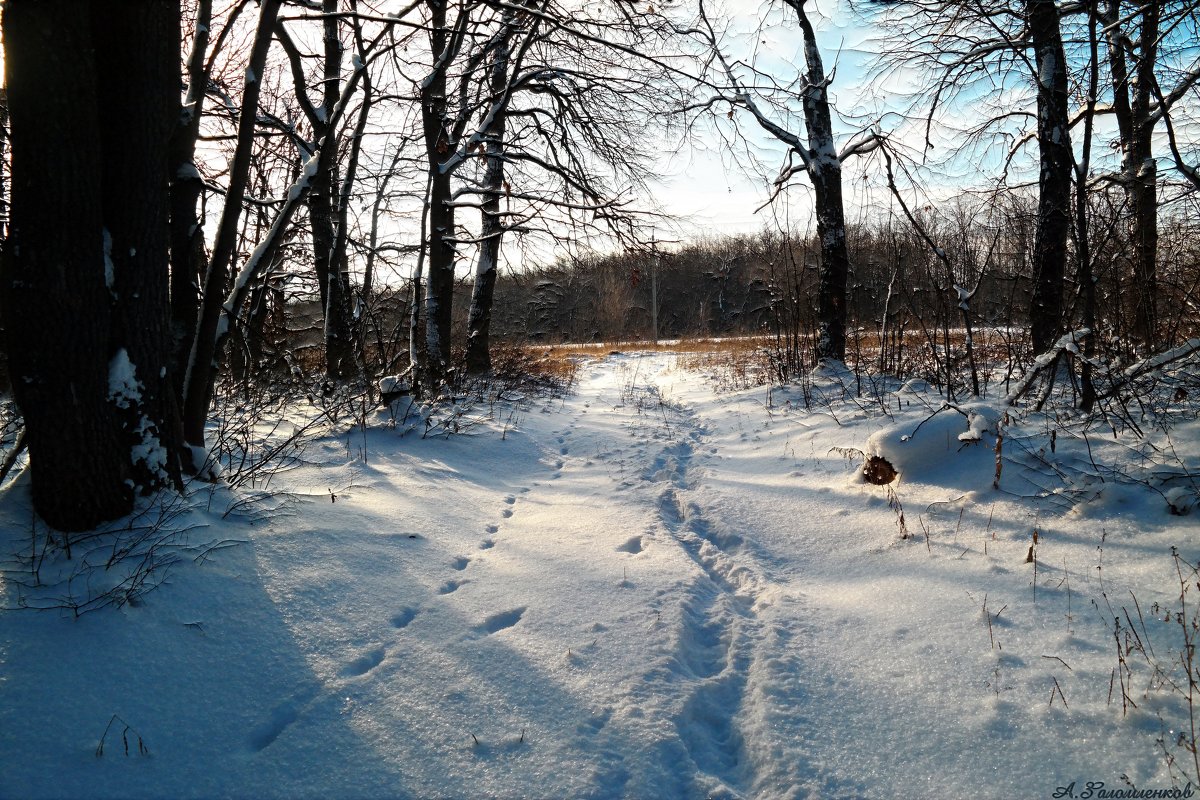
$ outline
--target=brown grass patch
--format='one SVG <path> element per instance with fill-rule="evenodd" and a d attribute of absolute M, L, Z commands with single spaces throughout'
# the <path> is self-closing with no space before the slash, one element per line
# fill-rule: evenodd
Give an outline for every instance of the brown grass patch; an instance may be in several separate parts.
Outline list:
<path fill-rule="evenodd" d="M 625 341 L 579 344 L 541 345 L 528 345 L 525 349 L 532 354 L 544 370 L 557 363 L 564 370 L 575 369 L 581 361 L 602 358 L 615 353 L 638 352 L 670 353 L 676 355 L 676 364 L 681 369 L 709 374 L 721 389 L 736 389 L 762 385 L 770 380 L 771 372 L 770 352 L 776 342 L 773 336 L 743 336 L 742 337 L 692 338 L 663 341 L 657 344 L 641 341 Z"/>

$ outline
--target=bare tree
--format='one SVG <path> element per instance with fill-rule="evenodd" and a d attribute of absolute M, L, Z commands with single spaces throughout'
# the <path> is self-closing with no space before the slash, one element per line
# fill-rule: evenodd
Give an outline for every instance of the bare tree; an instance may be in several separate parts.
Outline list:
<path fill-rule="evenodd" d="M 763 130 L 788 147 L 787 159 L 774 182 L 774 195 L 784 190 L 792 179 L 803 174 L 812 185 L 821 259 L 817 302 L 819 331 L 816 353 L 819 359 L 845 360 L 846 348 L 847 284 L 850 267 L 843 198 L 842 169 L 845 160 L 874 151 L 881 141 L 872 131 L 860 131 L 849 139 L 839 153 L 833 127 L 828 90 L 833 76 L 826 72 L 814 30 L 805 9 L 807 0 L 783 0 L 800 25 L 804 44 L 805 73 L 780 84 L 775 76 L 764 75 L 756 69 L 727 57 L 702 2 L 703 37 L 723 73 L 711 79 L 720 92 L 702 105 L 706 108 L 723 101 L 746 110 Z M 805 136 L 773 117 L 768 108 L 793 98 L 801 104 Z M 738 74 L 740 66 L 750 77 Z M 760 101 L 755 93 L 766 93 Z"/>
<path fill-rule="evenodd" d="M 322 0 L 322 52 L 318 58 L 321 69 L 319 102 L 313 102 L 308 91 L 309 77 L 304 67 L 304 56 L 282 20 L 276 23 L 275 33 L 288 57 L 294 84 L 295 98 L 312 132 L 312 139 L 303 146 L 309 155 L 316 152 L 318 142 L 324 142 L 309 190 L 307 203 L 313 251 L 313 262 L 320 293 L 324 324 L 326 376 L 335 382 L 349 378 L 359 373 L 351 317 L 349 277 L 346 267 L 346 240 L 342 183 L 339 179 L 340 132 L 330 128 L 340 96 L 345 47 L 340 34 L 339 5 L 338 0 Z M 356 158 L 352 158 L 346 179 L 348 184 L 353 184 Z M 364 119 L 370 108 L 370 103 L 365 101 L 360 119 Z"/>
<path fill-rule="evenodd" d="M 305 202 L 321 165 L 321 153 L 332 144 L 351 99 L 370 64 L 387 50 L 382 46 L 390 27 L 401 19 L 389 16 L 384 27 L 364 45 L 326 121 L 327 132 L 314 146 L 276 210 L 265 236 L 243 262 L 235 275 L 231 275 L 254 143 L 263 74 L 283 0 L 264 0 L 247 66 L 235 144 L 224 205 L 205 278 L 200 314 L 184 387 L 184 434 L 190 446 L 203 447 L 204 428 L 219 366 L 219 358 L 232 329 L 240 323 L 242 312 L 256 280 L 273 263 L 296 212 Z"/>

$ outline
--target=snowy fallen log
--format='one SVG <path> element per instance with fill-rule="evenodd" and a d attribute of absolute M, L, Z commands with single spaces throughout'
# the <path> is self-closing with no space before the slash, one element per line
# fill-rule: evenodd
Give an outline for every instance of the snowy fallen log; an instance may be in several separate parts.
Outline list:
<path fill-rule="evenodd" d="M 1063 354 L 1079 355 L 1078 341 L 1091 333 L 1090 329 L 1082 328 L 1064 335 L 1047 351 L 1039 355 L 1035 359 L 1034 365 L 1018 382 L 1004 400 L 1007 405 L 1014 405 L 1021 397 L 1027 393 L 1039 375 L 1043 372 L 1053 368 L 1059 361 Z"/>
<path fill-rule="evenodd" d="M 954 487 L 964 490 L 987 490 L 991 485 L 994 473 L 994 441 L 1001 412 L 991 404 L 973 403 L 961 405 L 945 403 L 914 429 L 911 423 L 900 423 L 889 426 L 871 435 L 864 450 L 865 462 L 863 469 L 863 478 L 874 485 L 887 485 L 900 477 L 906 481 Z"/>
<path fill-rule="evenodd" d="M 1146 358 L 1134 363 L 1123 370 L 1118 378 L 1114 378 L 1112 384 L 1107 391 L 1099 395 L 1099 399 L 1107 399 L 1117 394 L 1130 383 L 1139 378 L 1160 370 L 1200 351 L 1200 337 L 1189 340 L 1180 346 Z"/>
<path fill-rule="evenodd" d="M 27 447 L 26 429 L 22 427 L 13 445 L 6 455 L 2 464 L 0 464 L 0 485 L 6 479 L 9 473 L 15 465 L 20 455 Z"/>

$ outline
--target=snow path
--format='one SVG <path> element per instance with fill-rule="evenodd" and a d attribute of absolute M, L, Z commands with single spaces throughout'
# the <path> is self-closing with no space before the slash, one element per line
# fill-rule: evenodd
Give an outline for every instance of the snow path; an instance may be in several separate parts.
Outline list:
<path fill-rule="evenodd" d="M 638 359 L 588 367 L 575 394 L 557 408 L 522 425 L 554 421 L 546 437 L 512 444 L 541 451 L 514 455 L 500 474 L 474 475 L 457 468 L 466 485 L 456 486 L 435 463 L 417 467 L 430 473 L 424 514 L 437 513 L 437 493 L 475 495 L 481 485 L 490 487 L 482 533 L 468 542 L 469 521 L 453 519 L 464 508 L 450 502 L 447 521 L 412 525 L 417 530 L 438 530 L 441 546 L 459 530 L 458 542 L 431 558 L 444 564 L 423 601 L 405 604 L 391 623 L 408 638 L 404 669 L 424 674 L 430 708 L 408 696 L 422 714 L 376 724 L 381 731 L 418 726 L 433 747 L 412 753 L 415 760 L 439 762 L 485 795 L 511 796 L 535 774 L 547 779 L 565 762 L 573 767 L 545 787 L 553 794 L 604 797 L 737 797 L 799 784 L 808 767 L 800 757 L 791 757 L 802 671 L 790 642 L 799 635 L 794 606 L 784 615 L 771 607 L 784 597 L 762 577 L 754 552 L 722 521 L 709 519 L 703 506 L 708 452 L 705 424 L 692 409 L 665 400 Z M 371 482 L 372 467 L 361 468 L 337 502 L 370 508 L 376 518 L 412 519 L 414 509 L 388 480 Z M 342 677 L 370 676 L 372 716 L 378 716 L 391 666 L 391 649 L 368 634 L 351 647 L 358 654 L 339 670 Z M 445 702 L 484 704 L 489 725 L 479 730 L 449 728 Z M 284 608 L 297 606 L 296 574 L 270 576 Z M 487 693 L 472 687 L 472 673 L 494 671 L 498 664 L 507 668 Z M 333 541 L 331 550 L 314 559 L 324 570 L 347 546 Z M 310 547 L 316 531 L 295 530 L 290 533 Z M 328 641 L 304 649 L 335 653 L 340 645 Z M 447 765 L 446 740 L 461 746 Z M 284 708 L 304 707 L 309 698 L 299 697 Z M 312 606 L 296 616 L 307 618 L 323 611 Z M 281 717 L 285 727 L 298 721 L 290 711 Z M 338 674 L 335 663 L 317 671 Z M 459 715 L 479 718 L 479 707 Z M 418 796 L 434 790 L 417 784 Z M 271 746 L 279 735 L 259 738 Z"/>
<path fill-rule="evenodd" d="M 1105 699 L 1114 659 L 1102 594 L 1170 603 L 1169 543 L 1200 540 L 1194 518 L 1150 517 L 1131 493 L 1114 492 L 1100 524 L 1085 515 L 1037 519 L 1043 535 L 1042 585 L 1033 593 L 1025 560 L 1032 509 L 970 487 L 976 473 L 990 486 L 989 452 L 946 447 L 945 485 L 901 484 L 912 530 L 919 515 L 932 531 L 928 541 L 902 541 L 882 490 L 863 484 L 832 447 L 860 447 L 887 421 L 849 409 L 804 412 L 796 390 L 758 390 L 715 396 L 703 377 L 676 369 L 670 355 L 620 355 L 582 365 L 576 392 L 465 435 L 421 440 L 377 425 L 314 444 L 305 467 L 287 475 L 288 502 L 264 524 L 222 520 L 218 502 L 206 519 L 214 536 L 247 540 L 198 564 L 183 563 L 143 605 L 72 618 L 0 613 L 0 797 L 567 797 L 612 798 L 1043 797 L 1076 779 L 1166 787 L 1153 713 L 1122 715 Z M 94 756 L 97 740 L 114 712 L 145 739 L 152 757 Z M 14 548 L 28 538 L 28 485 L 6 488 L 0 518 Z M 1105 585 L 1094 580 L 1097 543 L 1103 543 Z M 1046 704 L 1053 684 L 1069 702 Z"/>

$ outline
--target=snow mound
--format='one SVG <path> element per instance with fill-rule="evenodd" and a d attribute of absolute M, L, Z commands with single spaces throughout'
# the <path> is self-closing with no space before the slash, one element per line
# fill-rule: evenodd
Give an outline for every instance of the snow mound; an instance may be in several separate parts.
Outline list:
<path fill-rule="evenodd" d="M 908 483 L 918 483 L 968 491 L 990 489 L 995 473 L 995 438 L 1000 411 L 986 404 L 979 403 L 960 406 L 945 406 L 918 425 L 908 421 L 887 426 L 870 436 L 864 451 L 868 457 L 878 456 L 887 460 L 899 474 L 899 480 Z"/>

